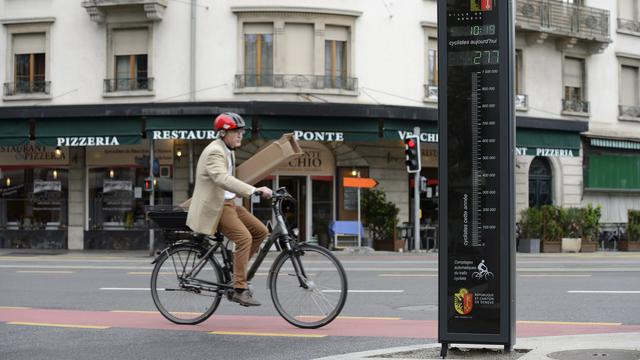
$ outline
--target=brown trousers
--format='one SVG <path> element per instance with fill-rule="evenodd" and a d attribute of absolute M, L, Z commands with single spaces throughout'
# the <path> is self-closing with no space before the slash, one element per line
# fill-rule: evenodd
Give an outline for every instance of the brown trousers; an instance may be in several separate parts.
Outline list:
<path fill-rule="evenodd" d="M 249 260 L 260 246 L 261 242 L 267 237 L 268 231 L 265 225 L 247 210 L 241 206 L 237 206 L 233 200 L 225 200 L 220 221 L 217 229 L 226 237 L 235 243 L 234 262 L 234 287 L 246 289 L 248 287 L 247 280 L 247 269 Z"/>

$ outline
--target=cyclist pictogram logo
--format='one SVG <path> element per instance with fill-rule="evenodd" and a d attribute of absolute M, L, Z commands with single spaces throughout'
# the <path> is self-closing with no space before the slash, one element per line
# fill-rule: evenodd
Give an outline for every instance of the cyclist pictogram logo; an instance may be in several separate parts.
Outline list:
<path fill-rule="evenodd" d="M 478 266 L 478 271 L 472 273 L 472 275 L 473 279 L 478 280 L 490 280 L 494 279 L 494 275 L 493 273 L 489 271 L 484 259 L 483 259 Z"/>

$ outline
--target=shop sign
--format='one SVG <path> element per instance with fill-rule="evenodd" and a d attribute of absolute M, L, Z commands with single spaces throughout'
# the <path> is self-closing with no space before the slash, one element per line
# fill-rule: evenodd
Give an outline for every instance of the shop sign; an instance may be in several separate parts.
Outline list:
<path fill-rule="evenodd" d="M 133 188 L 132 182 L 130 181 L 112 180 L 105 180 L 103 184 L 103 193 L 108 193 L 118 191 L 124 191 L 131 192 Z"/>
<path fill-rule="evenodd" d="M 213 130 L 153 130 L 152 133 L 152 138 L 155 140 L 167 140 L 171 139 L 192 140 L 213 140 L 218 138 L 217 132 Z"/>
<path fill-rule="evenodd" d="M 59 181 L 48 181 L 34 180 L 34 188 L 33 193 L 36 194 L 43 192 L 50 191 L 54 191 L 58 192 L 62 191 L 61 182 Z"/>
<path fill-rule="evenodd" d="M 560 149 L 538 148 L 516 147 L 516 155 L 521 156 L 529 155 L 530 156 L 560 157 L 573 157 L 578 156 L 579 151 L 570 149 Z"/>
<path fill-rule="evenodd" d="M 144 143 L 135 145 L 126 145 L 114 147 L 90 147 L 86 150 L 88 166 L 134 166 L 147 167 L 149 163 L 149 145 Z M 172 143 L 169 141 L 161 141 L 154 142 L 154 157 L 158 159 L 159 165 L 173 165 Z"/>
<path fill-rule="evenodd" d="M 294 130 L 294 135 L 298 140 L 313 141 L 344 141 L 344 132 L 335 132 L 313 131 L 308 131 Z"/>
<path fill-rule="evenodd" d="M 57 137 L 57 146 L 69 146 L 73 147 L 80 146 L 115 146 L 120 145 L 118 138 L 114 136 L 82 136 L 78 137 Z"/>
<path fill-rule="evenodd" d="M 279 174 L 292 173 L 301 174 L 299 173 L 321 175 L 333 175 L 334 164 L 333 155 L 321 144 L 310 142 L 301 142 L 300 145 L 304 151 L 303 155 L 290 161 L 284 166 L 278 169 Z"/>
<path fill-rule="evenodd" d="M 434 133 L 421 132 L 420 135 L 420 140 L 421 142 L 430 143 L 437 143 L 438 141 L 438 134 Z M 403 140 L 408 136 L 413 135 L 413 133 L 409 131 L 406 131 L 398 130 L 398 134 L 401 140 Z"/>
<path fill-rule="evenodd" d="M 48 165 L 68 165 L 68 151 L 64 148 L 61 149 L 60 155 L 56 155 L 55 148 L 42 145 L 26 144 L 25 145 L 11 146 L 0 146 L 0 166 L 25 166 Z"/>

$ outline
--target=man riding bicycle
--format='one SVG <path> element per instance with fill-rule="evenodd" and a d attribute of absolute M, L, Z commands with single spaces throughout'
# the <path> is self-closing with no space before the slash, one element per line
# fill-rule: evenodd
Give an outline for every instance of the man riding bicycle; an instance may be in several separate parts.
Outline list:
<path fill-rule="evenodd" d="M 203 151 L 197 163 L 195 185 L 192 199 L 188 210 L 187 225 L 195 232 L 212 235 L 218 230 L 235 244 L 233 267 L 234 281 L 234 293 L 230 300 L 244 306 L 260 306 L 259 302 L 253 298 L 248 290 L 247 275 L 247 267 L 249 260 L 259 247 L 268 234 L 267 227 L 242 206 L 235 203 L 236 196 L 248 197 L 256 192 L 260 192 L 262 197 L 269 199 L 272 195 L 272 190 L 267 187 L 256 188 L 234 177 L 235 171 L 235 159 L 234 150 L 240 146 L 245 130 L 245 121 L 239 114 L 227 112 L 219 115 L 214 121 L 214 128 L 218 133 L 218 138 L 210 143 Z"/>

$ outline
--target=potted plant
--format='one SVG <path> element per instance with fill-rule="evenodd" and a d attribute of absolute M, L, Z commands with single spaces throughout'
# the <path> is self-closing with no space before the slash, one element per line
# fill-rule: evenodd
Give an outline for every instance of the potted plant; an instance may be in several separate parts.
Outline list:
<path fill-rule="evenodd" d="M 561 223 L 562 221 L 562 212 L 560 207 L 549 205 L 541 206 L 541 232 L 542 244 L 541 248 L 542 252 L 551 253 L 557 253 L 561 251 L 561 241 L 563 230 Z"/>
<path fill-rule="evenodd" d="M 534 253 L 540 252 L 540 240 L 542 212 L 541 213 L 540 208 L 533 207 L 522 210 L 520 218 L 520 231 L 521 237 L 519 240 L 517 249 L 519 252 Z"/>
<path fill-rule="evenodd" d="M 588 204 L 586 208 L 582 208 L 582 233 L 581 231 L 582 242 L 580 252 L 595 252 L 598 247 L 598 241 L 600 229 L 601 205 L 593 206 L 592 204 Z"/>
<path fill-rule="evenodd" d="M 618 246 L 619 251 L 640 251 L 640 210 L 628 210 L 627 235 L 626 239 L 619 241 Z"/>
<path fill-rule="evenodd" d="M 561 248 L 562 252 L 579 252 L 581 247 L 582 240 L 583 218 L 582 220 L 583 212 L 583 208 L 569 208 L 567 209 L 560 209 L 561 221 L 563 232 L 561 242 Z"/>
<path fill-rule="evenodd" d="M 396 238 L 396 229 L 398 222 L 397 216 L 399 211 L 395 204 L 386 200 L 386 195 L 384 191 L 380 189 L 370 189 L 363 192 L 362 203 L 362 212 L 364 220 L 364 225 L 370 230 L 370 234 L 373 241 L 374 250 L 384 250 L 397 251 L 404 248 L 404 240 Z"/>

